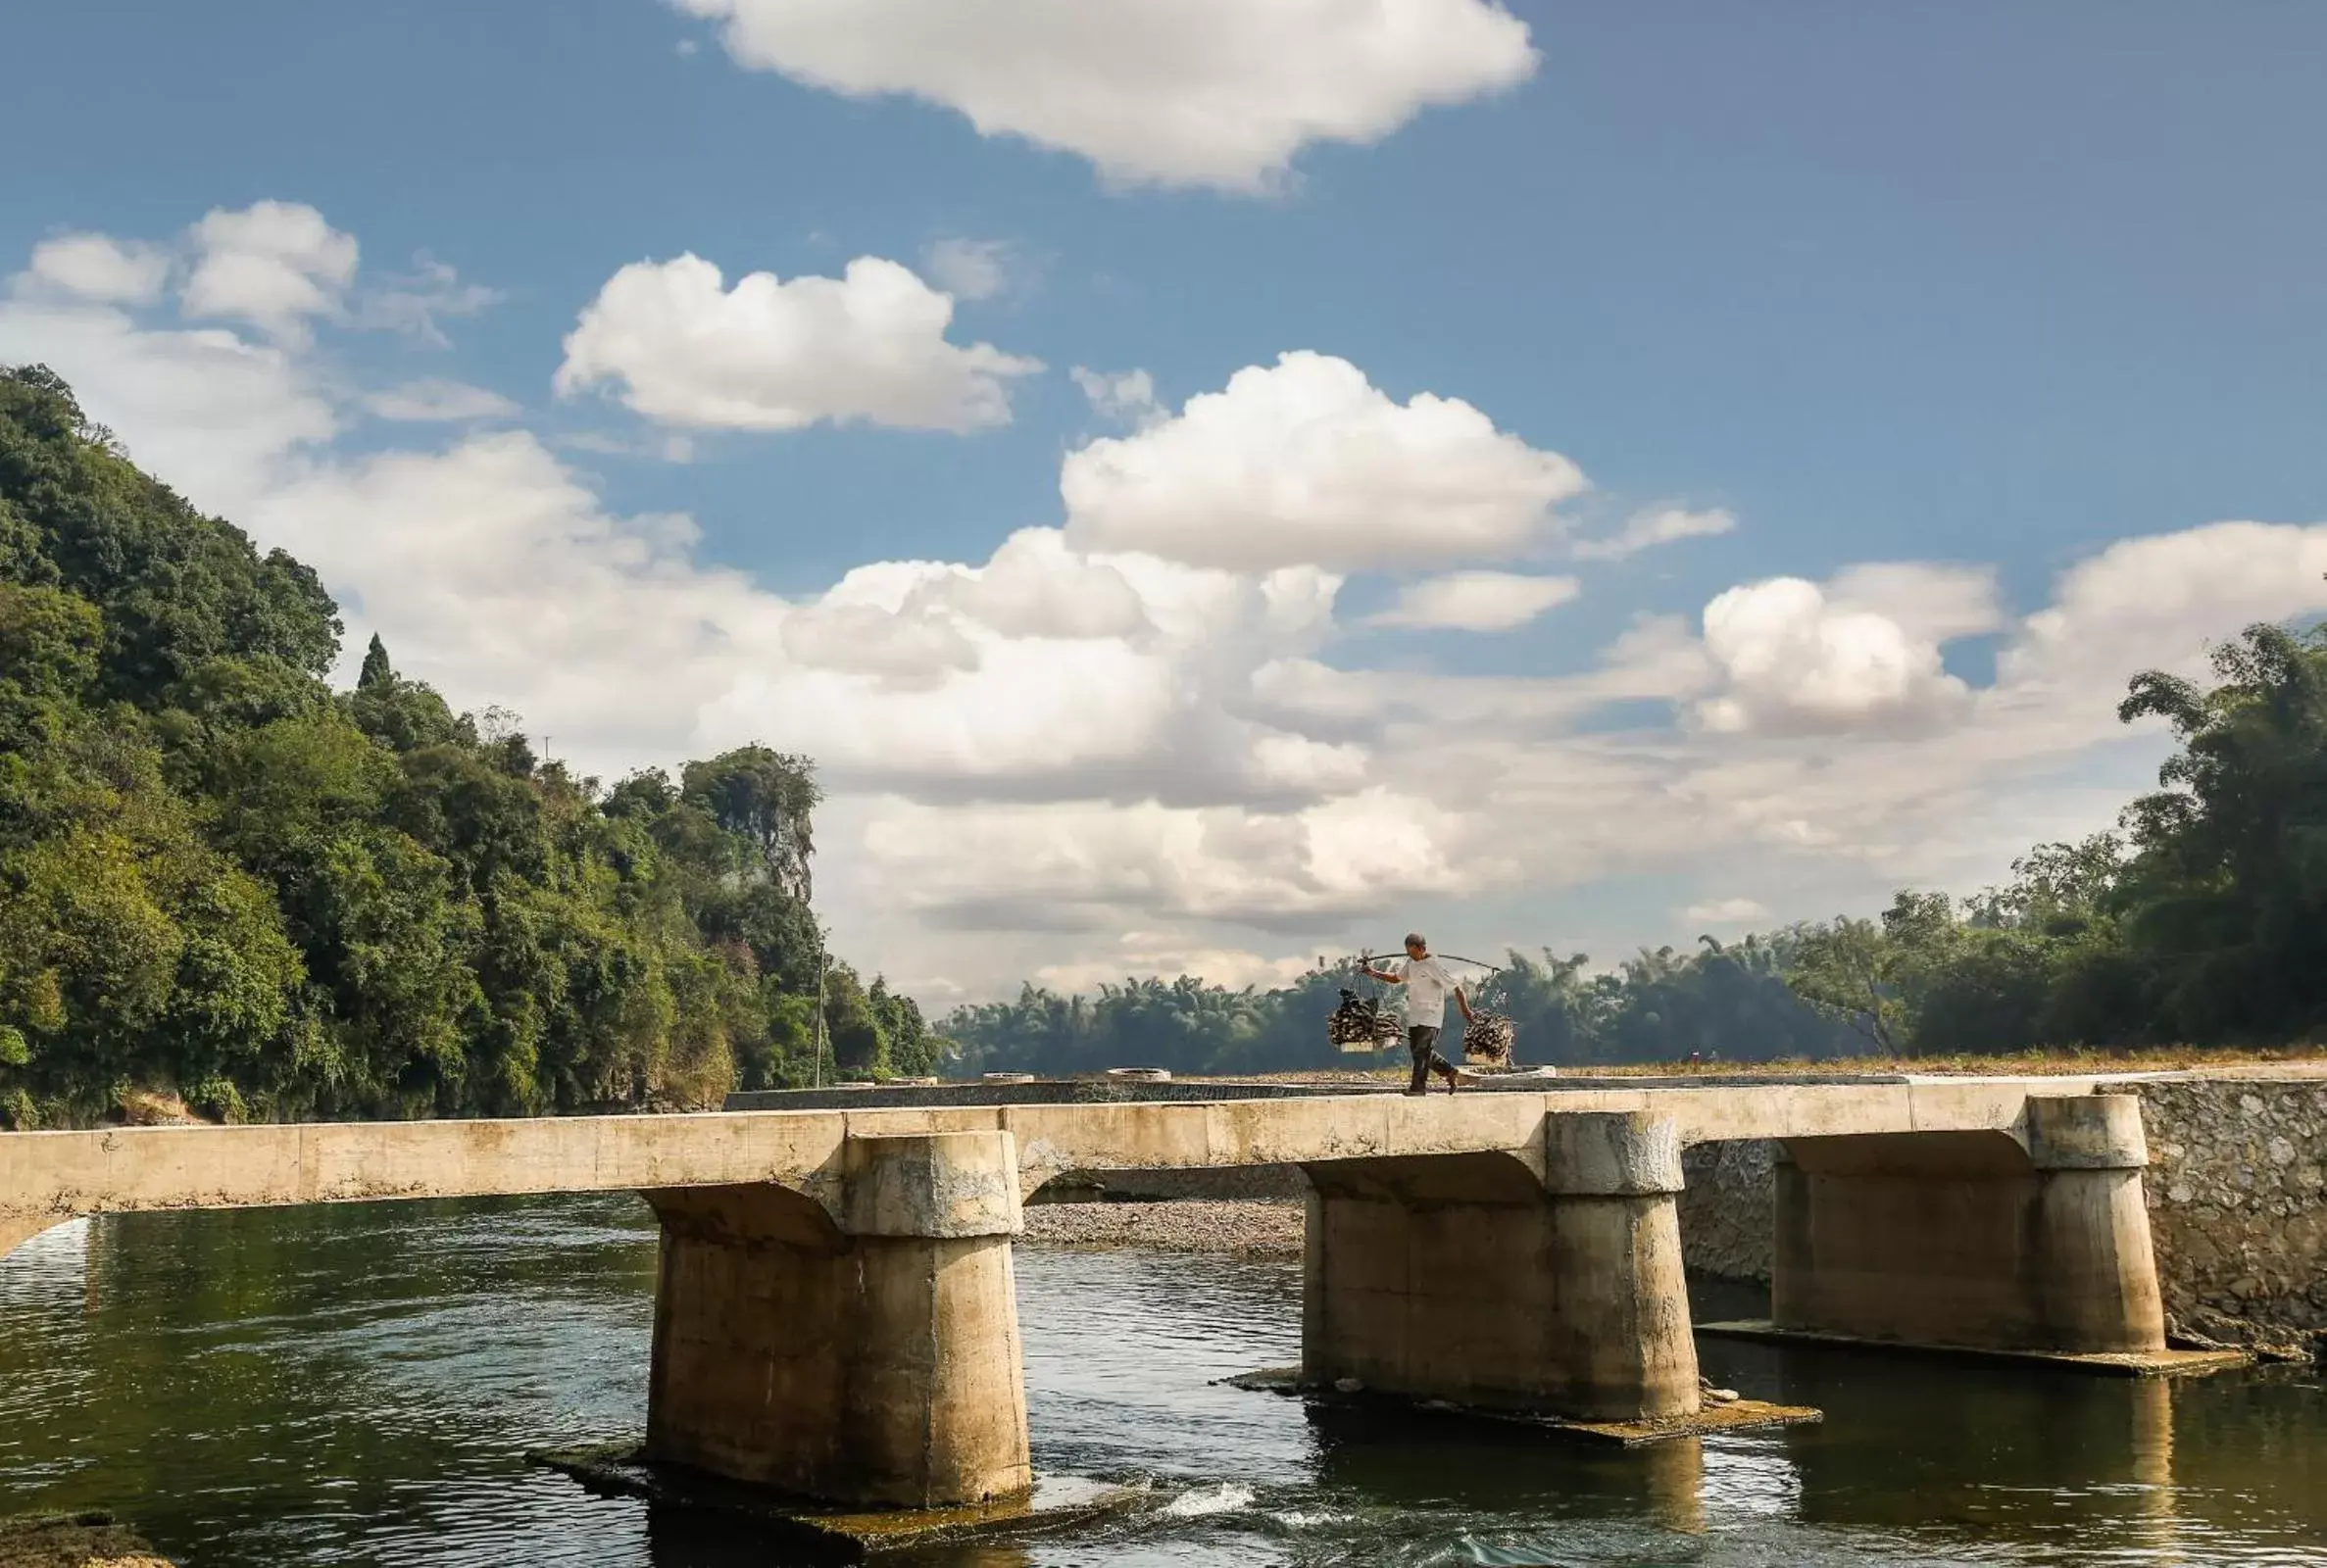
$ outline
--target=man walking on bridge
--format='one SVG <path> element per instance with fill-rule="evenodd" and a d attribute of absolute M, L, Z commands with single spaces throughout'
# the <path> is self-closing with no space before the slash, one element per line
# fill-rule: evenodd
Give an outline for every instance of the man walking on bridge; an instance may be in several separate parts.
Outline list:
<path fill-rule="evenodd" d="M 1407 1022 L 1412 1071 L 1408 1096 L 1426 1095 L 1429 1075 L 1433 1070 L 1444 1076 L 1451 1094 L 1459 1085 L 1459 1072 L 1435 1048 L 1443 1029 L 1446 1000 L 1451 993 L 1467 1024 L 1474 1017 L 1465 994 L 1440 960 L 1430 955 L 1425 939 L 1418 933 L 1409 933 L 1404 942 L 1407 957 L 1402 972 L 1379 970 L 1366 963 L 1363 971 L 1370 977 L 1391 984 L 1408 985 Z"/>

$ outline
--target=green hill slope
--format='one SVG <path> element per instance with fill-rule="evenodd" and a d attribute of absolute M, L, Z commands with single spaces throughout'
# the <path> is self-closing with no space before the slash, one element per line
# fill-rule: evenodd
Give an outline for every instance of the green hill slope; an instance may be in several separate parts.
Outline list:
<path fill-rule="evenodd" d="M 64 382 L 39 368 L 0 372 L 0 1125 L 70 1125 L 104 1117 L 135 1090 L 176 1092 L 203 1113 L 237 1118 L 526 1114 L 617 1106 L 710 1104 L 728 1089 L 790 1081 L 813 1065 L 818 938 L 805 900 L 816 789 L 809 761 L 755 746 L 600 790 L 398 674 L 375 637 L 353 692 L 326 685 L 343 627 L 313 570 L 191 508 L 86 422 Z M 836 966 L 827 994 L 830 1038 L 852 1070 L 923 1070 L 931 1046 L 912 1004 Z"/>

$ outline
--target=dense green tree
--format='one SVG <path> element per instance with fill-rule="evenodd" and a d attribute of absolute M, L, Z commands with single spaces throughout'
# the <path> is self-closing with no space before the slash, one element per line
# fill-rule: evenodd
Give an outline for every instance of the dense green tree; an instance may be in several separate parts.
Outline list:
<path fill-rule="evenodd" d="M 135 468 L 54 376 L 36 368 L 0 373 L 0 1124 L 74 1123 L 106 1114 L 131 1089 L 174 1090 L 208 1113 L 252 1117 L 446 1115 L 715 1103 L 729 1088 L 805 1081 L 814 1073 L 819 935 L 806 906 L 817 786 L 807 760 L 755 746 L 686 767 L 681 786 L 644 774 L 604 794 L 541 757 L 510 714 L 459 715 L 429 686 L 401 675 L 375 634 L 352 692 L 325 685 L 340 630 L 334 607 L 307 568 L 195 510 Z M 878 983 L 855 997 L 875 1034 L 872 1063 L 926 1060 L 919 1013 Z"/>
<path fill-rule="evenodd" d="M 2163 717 L 2180 745 L 2161 771 L 2161 790 L 2135 803 L 2126 815 L 2133 856 L 2108 895 L 2142 977 L 2141 1013 L 2155 1034 L 2206 1040 L 2310 1037 L 2327 1028 L 2327 627 L 2302 634 L 2259 624 L 2215 652 L 2216 684 L 2209 689 L 2154 670 L 2136 677 L 2119 715 Z"/>
<path fill-rule="evenodd" d="M 357 691 L 371 691 L 394 682 L 396 678 L 389 657 L 380 636 L 376 632 L 371 635 L 360 669 Z"/>

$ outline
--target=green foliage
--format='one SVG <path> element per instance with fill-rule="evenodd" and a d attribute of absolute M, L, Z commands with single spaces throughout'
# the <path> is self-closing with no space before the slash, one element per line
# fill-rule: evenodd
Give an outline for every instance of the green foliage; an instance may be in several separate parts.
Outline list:
<path fill-rule="evenodd" d="M 379 635 L 375 631 L 370 639 L 366 655 L 360 669 L 357 691 L 371 691 L 394 682 L 396 678 L 389 656 Z"/>
<path fill-rule="evenodd" d="M 803 758 L 778 754 L 759 746 L 748 746 L 705 761 L 689 763 L 683 771 L 680 795 L 685 807 L 706 813 L 718 829 L 754 847 L 759 857 L 758 869 L 779 890 L 804 903 L 810 892 L 809 860 L 813 853 L 811 814 L 819 798 L 808 760 Z"/>
<path fill-rule="evenodd" d="M 354 691 L 334 694 L 322 677 L 338 653 L 337 612 L 310 570 L 194 510 L 132 466 L 52 374 L 34 368 L 0 373 L 0 1126 L 69 1125 L 100 1118 L 135 1089 L 174 1090 L 198 1112 L 223 1119 L 533 1113 L 616 1106 L 714 1105 L 730 1088 L 806 1082 L 815 1072 L 819 934 L 806 906 L 817 788 L 807 760 L 753 746 L 685 767 L 682 787 L 648 773 L 605 793 L 538 757 L 505 714 L 457 715 L 433 689 L 398 674 L 380 637 L 372 636 Z M 913 1003 L 844 971 L 849 989 L 832 1010 L 870 1070 L 922 1070 L 932 1048 Z"/>
<path fill-rule="evenodd" d="M 2327 628 L 2302 635 L 2259 624 L 2215 653 L 2216 686 L 2206 691 L 2155 671 L 2137 677 L 2119 714 L 2128 720 L 2154 714 L 2168 721 L 2180 746 L 2159 774 L 2163 789 L 2135 803 L 2125 815 L 2133 856 L 2110 899 L 2141 987 L 2131 1026 L 2192 1039 L 2251 1040 L 2314 1036 L 2327 1027 Z"/>
<path fill-rule="evenodd" d="M 2161 789 L 2127 808 L 2118 834 L 2040 847 L 2015 864 L 2013 882 L 1964 901 L 1958 912 L 1941 895 L 1902 893 L 1880 927 L 1841 919 L 1806 935 L 1807 962 L 1788 977 L 1804 1000 L 1869 1032 L 1886 1049 L 1927 1054 L 2009 1052 L 2038 1046 L 2274 1045 L 2316 1038 L 2327 1029 L 2327 633 L 2255 625 L 2214 654 L 2217 683 L 2209 689 L 2154 670 L 2134 678 L 2120 718 L 2163 717 L 2179 745 L 2160 772 Z"/>
<path fill-rule="evenodd" d="M 266 655 L 319 676 L 336 654 L 340 625 L 331 603 L 313 571 L 277 550 L 262 558 L 242 532 L 220 519 L 204 517 L 97 438 L 62 381 L 38 368 L 0 375 L 0 492 L 19 520 L 10 580 L 62 587 L 97 608 L 105 630 L 100 673 L 106 695 L 136 701 L 171 684 L 203 661 L 223 654 Z"/>

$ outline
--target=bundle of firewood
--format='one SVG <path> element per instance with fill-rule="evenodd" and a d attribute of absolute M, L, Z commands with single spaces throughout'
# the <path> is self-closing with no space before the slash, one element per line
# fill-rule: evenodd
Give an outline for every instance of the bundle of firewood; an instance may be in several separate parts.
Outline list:
<path fill-rule="evenodd" d="M 1513 1023 L 1508 1016 L 1476 1008 L 1465 1027 L 1462 1041 L 1465 1059 L 1473 1064 L 1508 1065 L 1511 1058 L 1515 1033 Z"/>
<path fill-rule="evenodd" d="M 1397 1015 L 1382 1010 L 1378 1000 L 1359 998 L 1352 990 L 1342 989 L 1341 1004 L 1328 1018 L 1329 1041 L 1346 1053 L 1370 1052 L 1397 1041 L 1402 1032 Z"/>

